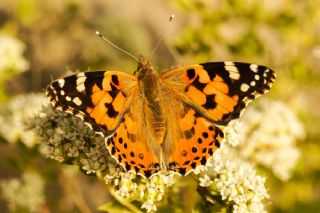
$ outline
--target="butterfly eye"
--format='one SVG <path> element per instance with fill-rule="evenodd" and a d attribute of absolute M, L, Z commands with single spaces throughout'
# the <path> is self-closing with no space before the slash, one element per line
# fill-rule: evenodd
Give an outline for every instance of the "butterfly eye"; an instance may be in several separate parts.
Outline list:
<path fill-rule="evenodd" d="M 197 75 L 196 71 L 194 71 L 196 70 L 192 68 L 187 70 L 186 69 L 185 75 L 183 80 L 185 81 L 183 82 L 189 83 L 193 82 Z"/>

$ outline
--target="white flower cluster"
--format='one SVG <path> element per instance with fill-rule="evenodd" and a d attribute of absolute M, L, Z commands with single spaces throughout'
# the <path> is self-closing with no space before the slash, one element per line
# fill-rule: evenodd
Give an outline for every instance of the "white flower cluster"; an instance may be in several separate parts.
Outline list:
<path fill-rule="evenodd" d="M 114 162 L 109 155 L 105 146 L 104 138 L 96 134 L 78 118 L 69 114 L 60 111 L 54 110 L 51 105 L 47 107 L 44 107 L 41 113 L 40 113 L 28 122 L 28 126 L 34 130 L 41 138 L 40 146 L 39 150 L 45 157 L 57 160 L 57 161 L 67 163 L 72 163 L 79 166 L 87 174 L 93 174 L 104 175 L 113 168 Z"/>
<path fill-rule="evenodd" d="M 40 94 L 32 94 L 28 95 L 23 95 L 17 96 L 13 98 L 6 104 L 0 105 L 0 123 L 3 125 L 0 125 L 0 133 L 3 138 L 7 140 L 7 142 L 14 143 L 19 140 L 27 146 L 31 147 L 35 145 L 37 141 L 34 132 L 26 130 L 26 126 L 24 122 L 25 121 L 30 119 L 30 117 L 40 112 L 42 105 L 48 103 L 47 99 L 44 95 Z"/>
<path fill-rule="evenodd" d="M 241 128 L 237 127 L 239 134 L 239 144 L 238 148 L 242 157 L 272 170 L 275 175 L 282 180 L 287 180 L 290 178 L 291 172 L 297 161 L 300 155 L 299 149 L 296 144 L 297 140 L 304 137 L 304 129 L 301 123 L 297 119 L 292 110 L 282 102 L 264 100 L 260 102 L 259 108 L 250 107 L 240 121 L 242 125 Z"/>
<path fill-rule="evenodd" d="M 254 166 L 261 165 L 268 169 L 271 169 L 276 176 L 283 180 L 288 180 L 299 156 L 299 151 L 296 145 L 296 141 L 304 136 L 304 131 L 303 127 L 289 108 L 282 103 L 274 101 L 262 101 L 258 107 L 249 107 L 244 116 L 238 121 L 233 122 L 226 128 L 224 141 L 221 146 L 207 162 L 207 173 L 201 172 L 199 176 L 199 186 L 206 188 L 212 197 L 220 195 L 222 200 L 225 201 L 224 206 L 232 205 L 233 212 L 265 212 L 263 202 L 269 198 L 267 191 L 264 185 L 266 179 L 256 174 Z"/>
<path fill-rule="evenodd" d="M 140 201 L 142 202 L 141 208 L 147 210 L 147 212 L 154 211 L 158 210 L 155 203 L 161 201 L 166 192 L 166 189 L 171 186 L 175 183 L 174 174 L 166 174 L 159 173 L 154 175 L 147 179 L 138 176 L 133 172 L 119 172 L 118 174 L 110 175 L 105 175 L 105 180 L 107 184 L 113 184 L 116 189 L 115 193 L 123 198 Z"/>
<path fill-rule="evenodd" d="M 270 198 L 265 186 L 265 178 L 256 174 L 254 167 L 258 164 L 270 169 L 277 175 L 283 179 L 288 178 L 299 153 L 295 145 L 295 140 L 303 136 L 304 132 L 301 125 L 290 110 L 281 103 L 268 101 L 262 103 L 260 108 L 250 108 L 239 122 L 234 122 L 225 130 L 225 138 L 221 146 L 208 161 L 206 167 L 200 167 L 194 172 L 199 181 L 199 192 L 206 192 L 205 196 L 200 193 L 204 199 L 219 200 L 218 204 L 220 208 L 230 209 L 234 212 L 264 212 L 264 202 Z M 62 162 L 67 162 L 79 165 L 87 174 L 97 173 L 104 177 L 106 183 L 111 185 L 115 195 L 128 202 L 137 201 L 141 203 L 141 208 L 149 211 L 155 211 L 166 193 L 175 181 L 174 175 L 159 173 L 147 179 L 141 177 L 133 172 L 122 172 L 111 158 L 105 147 L 103 138 L 97 135 L 74 116 L 55 110 L 50 106 L 43 109 L 42 113 L 30 121 L 30 125 L 42 139 L 40 147 L 44 155 Z M 293 153 L 289 156 L 279 153 L 289 153 Z"/>
<path fill-rule="evenodd" d="M 236 154 L 228 144 L 223 144 L 208 161 L 207 166 L 208 171 L 199 175 L 199 186 L 206 187 L 212 196 L 220 195 L 221 199 L 225 202 L 223 205 L 232 207 L 234 213 L 251 212 L 265 212 L 264 208 L 263 201 L 270 198 L 264 185 L 265 181 L 264 177 L 257 175 L 253 167 L 248 163 L 236 158 Z"/>
<path fill-rule="evenodd" d="M 18 39 L 4 33 L 0 32 L 0 73 L 6 72 L 17 73 L 25 71 L 29 67 L 29 63 L 24 59 L 23 54 L 25 47 L 24 43 L 23 43 L 19 40 Z"/>
<path fill-rule="evenodd" d="M 10 212 L 40 212 L 40 208 L 45 204 L 44 187 L 44 181 L 40 175 L 34 172 L 25 172 L 21 179 L 13 179 L 1 181 L 0 185 L 2 193 L 2 197 L 7 201 Z"/>

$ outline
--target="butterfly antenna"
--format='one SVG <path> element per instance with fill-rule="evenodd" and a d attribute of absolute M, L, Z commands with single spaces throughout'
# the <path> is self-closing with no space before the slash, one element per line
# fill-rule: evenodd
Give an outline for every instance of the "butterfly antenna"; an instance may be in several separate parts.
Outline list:
<path fill-rule="evenodd" d="M 123 49 L 116 45 L 108 39 L 98 31 L 96 31 L 96 35 L 103 39 L 104 40 L 109 44 L 115 48 L 131 57 L 138 62 L 139 62 L 139 59 L 137 57 Z"/>
<path fill-rule="evenodd" d="M 151 57 L 149 58 L 153 58 L 152 57 L 156 51 L 163 40 L 163 38 L 160 38 L 156 44 L 151 54 Z M 173 13 L 169 18 L 168 24 L 167 25 L 165 29 L 164 35 L 166 35 L 166 32 L 167 34 L 169 24 L 171 23 L 175 16 Z"/>

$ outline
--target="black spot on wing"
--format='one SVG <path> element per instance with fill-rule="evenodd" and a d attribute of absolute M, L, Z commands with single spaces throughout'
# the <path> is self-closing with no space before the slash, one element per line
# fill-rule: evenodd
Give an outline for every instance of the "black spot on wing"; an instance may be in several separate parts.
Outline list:
<path fill-rule="evenodd" d="M 192 162 L 194 163 L 191 163 L 191 167 L 194 169 L 195 169 L 197 165 L 196 162 Z"/>
<path fill-rule="evenodd" d="M 181 153 L 182 158 L 183 157 L 186 157 L 188 153 L 186 150 L 183 150 Z"/>
<path fill-rule="evenodd" d="M 199 80 L 199 76 L 197 76 L 191 84 L 190 84 L 184 89 L 186 93 L 188 91 L 190 86 L 194 86 L 196 88 L 201 91 L 203 91 L 203 90 L 206 86 L 208 84 L 201 83 Z"/>
<path fill-rule="evenodd" d="M 183 163 L 184 167 L 186 165 L 188 165 L 192 162 L 189 160 L 188 160 Z"/>
<path fill-rule="evenodd" d="M 179 168 L 178 170 L 180 174 L 185 175 L 186 173 L 186 168 Z"/>
<path fill-rule="evenodd" d="M 110 103 L 105 103 L 105 107 L 107 108 L 107 113 L 108 117 L 113 118 L 117 117 L 119 113 L 120 112 L 115 111 L 114 106 L 113 108 L 112 102 Z"/>
<path fill-rule="evenodd" d="M 207 161 L 206 157 L 204 157 L 206 156 L 202 157 L 201 162 L 200 160 L 201 165 L 205 165 Z"/>
<path fill-rule="evenodd" d="M 189 69 L 185 72 L 187 73 L 187 77 L 191 80 L 195 77 L 196 73 L 194 69 Z"/>
<path fill-rule="evenodd" d="M 132 134 L 127 131 L 127 136 L 130 141 L 134 143 L 135 141 L 136 143 L 137 138 L 135 134 Z"/>
<path fill-rule="evenodd" d="M 112 90 L 108 92 L 109 94 L 112 98 L 114 101 L 114 98 L 118 95 L 119 91 L 120 93 L 121 91 L 114 87 L 114 90 Z M 124 94 L 123 92 L 122 94 Z"/>
<path fill-rule="evenodd" d="M 199 64 L 203 66 L 203 67 L 207 72 L 212 82 L 217 74 L 218 75 L 223 78 L 225 82 L 231 82 L 228 71 L 226 71 L 224 62 L 213 62 L 209 63 Z"/>
<path fill-rule="evenodd" d="M 206 103 L 202 105 L 205 109 L 215 109 L 217 105 L 217 103 L 215 101 L 215 94 L 211 95 L 206 95 Z"/>
<path fill-rule="evenodd" d="M 144 170 L 144 174 L 147 178 L 151 176 L 152 173 L 151 170 Z"/>
<path fill-rule="evenodd" d="M 183 132 L 184 135 L 186 139 L 190 139 L 195 133 L 195 130 L 193 126 L 190 130 L 187 130 Z"/>
<path fill-rule="evenodd" d="M 206 86 L 208 84 L 202 83 L 199 81 L 199 76 L 197 76 L 195 80 L 192 82 L 192 86 L 196 87 L 198 90 L 203 91 L 203 90 Z"/>
<path fill-rule="evenodd" d="M 86 94 L 90 94 L 92 93 L 92 89 L 94 85 L 98 86 L 102 91 L 102 84 L 105 72 L 106 71 L 96 71 L 94 72 L 85 72 L 86 79 L 85 84 L 86 91 L 85 89 Z"/>
<path fill-rule="evenodd" d="M 111 77 L 112 83 L 118 86 L 119 84 L 119 80 L 117 75 L 112 75 Z"/>

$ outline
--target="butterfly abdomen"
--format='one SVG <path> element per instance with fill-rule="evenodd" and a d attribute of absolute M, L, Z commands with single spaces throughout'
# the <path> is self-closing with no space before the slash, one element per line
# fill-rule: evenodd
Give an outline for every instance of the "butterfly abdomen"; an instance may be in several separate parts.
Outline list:
<path fill-rule="evenodd" d="M 143 98 L 145 109 L 143 109 L 144 117 L 145 115 L 147 125 L 150 129 L 153 136 L 157 142 L 159 144 L 163 143 L 164 136 L 165 132 L 165 122 L 163 112 L 161 105 L 161 81 L 158 75 L 154 70 L 152 66 L 148 63 L 144 64 L 139 64 L 138 70 L 140 66 L 139 81 L 139 88 L 141 92 Z"/>

